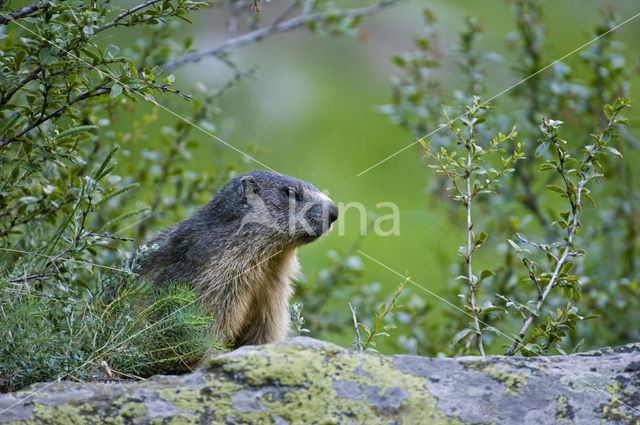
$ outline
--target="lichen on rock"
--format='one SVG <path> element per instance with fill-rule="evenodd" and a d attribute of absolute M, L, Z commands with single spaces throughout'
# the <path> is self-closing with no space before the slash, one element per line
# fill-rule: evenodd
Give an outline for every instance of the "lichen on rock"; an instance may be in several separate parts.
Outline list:
<path fill-rule="evenodd" d="M 304 337 L 299 337 L 277 344 L 243 347 L 214 359 L 202 368 L 183 376 L 156 376 L 143 382 L 124 384 L 82 383 L 62 382 L 35 386 L 20 392 L 0 396 L 0 424 L 140 423 L 145 424 L 175 423 L 266 424 L 468 424 L 550 424 L 555 423 L 596 424 L 640 424 L 640 375 L 636 366 L 640 360 L 640 346 L 633 345 L 592 353 L 542 358 L 516 358 L 497 356 L 436 359 L 405 355 L 387 356 L 344 349 L 332 344 Z"/>

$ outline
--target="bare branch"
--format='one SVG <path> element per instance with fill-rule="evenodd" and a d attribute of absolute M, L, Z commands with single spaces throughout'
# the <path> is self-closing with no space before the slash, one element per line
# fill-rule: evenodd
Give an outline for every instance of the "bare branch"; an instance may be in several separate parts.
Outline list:
<path fill-rule="evenodd" d="M 4 13 L 0 12 L 0 25 L 4 25 L 13 20 L 23 18 L 31 15 L 35 12 L 41 9 L 45 9 L 49 7 L 49 3 L 45 0 L 43 0 L 13 11 L 12 12 Z"/>
<path fill-rule="evenodd" d="M 119 25 L 130 25 L 126 22 L 122 23 L 120 21 L 126 17 L 131 15 L 136 12 L 142 9 L 159 2 L 163 0 L 148 0 L 120 14 L 110 22 L 106 24 L 99 27 L 94 28 L 94 34 L 102 31 L 111 27 Z"/>
<path fill-rule="evenodd" d="M 356 333 L 357 343 L 357 345 L 359 349 L 359 351 L 363 351 L 363 346 L 361 338 L 359 331 L 359 328 L 356 316 L 356 311 L 354 307 L 349 302 L 349 307 L 351 311 L 354 325 Z"/>
<path fill-rule="evenodd" d="M 327 13 L 316 13 L 307 15 L 302 14 L 281 23 L 275 22 L 268 26 L 227 40 L 212 48 L 189 54 L 168 62 L 162 66 L 165 69 L 170 69 L 184 64 L 190 62 L 197 62 L 208 56 L 216 56 L 228 50 L 261 40 L 273 34 L 290 31 L 308 23 L 321 21 L 327 17 Z M 374 14 L 398 2 L 400 0 L 384 0 L 379 3 L 367 7 L 352 9 L 347 9 L 340 11 L 335 14 L 335 18 L 353 18 L 367 16 Z"/>

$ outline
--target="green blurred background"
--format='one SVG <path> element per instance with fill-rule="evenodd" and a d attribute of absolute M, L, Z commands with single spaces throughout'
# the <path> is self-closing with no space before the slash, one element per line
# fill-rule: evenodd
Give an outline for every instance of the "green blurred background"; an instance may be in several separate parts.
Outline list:
<path fill-rule="evenodd" d="M 363 242 L 362 251 L 402 273 L 408 272 L 414 281 L 437 293 L 444 291 L 453 279 L 448 268 L 457 258 L 457 248 L 465 238 L 465 230 L 450 223 L 447 204 L 429 198 L 425 191 L 431 175 L 416 145 L 359 177 L 358 173 L 413 142 L 412 136 L 391 122 L 375 108 L 390 101 L 389 79 L 394 70 L 389 58 L 412 48 L 412 37 L 423 31 L 422 9 L 428 6 L 438 17 L 439 44 L 445 54 L 440 72 L 450 88 L 454 88 L 459 74 L 455 59 L 446 48 L 456 42 L 466 16 L 476 17 L 485 29 L 482 50 L 499 52 L 503 59 L 488 66 L 488 94 L 498 93 L 519 80 L 512 68 L 517 55 L 506 47 L 505 40 L 515 28 L 510 5 L 501 0 L 475 1 L 409 1 L 365 19 L 360 37 L 327 37 L 302 30 L 273 36 L 268 40 L 233 51 L 232 57 L 242 69 L 257 66 L 256 78 L 246 80 L 222 97 L 214 133 L 242 151 L 252 144 L 258 148 L 256 158 L 275 170 L 312 182 L 338 203 L 361 202 L 369 211 L 387 214 L 389 209 L 375 209 L 378 202 L 394 202 L 400 209 L 400 235 L 381 237 L 371 233 Z M 548 43 L 543 62 L 548 63 L 572 51 L 590 39 L 594 27 L 602 21 L 602 2 L 573 0 L 545 3 Z M 299 251 L 303 274 L 312 276 L 331 263 L 327 251 L 346 249 L 358 238 L 361 220 L 354 209 L 343 215 L 345 235 L 334 232 Z M 199 97 L 193 83 L 201 82 L 210 87 L 222 86 L 231 75 L 228 69 L 212 58 L 177 68 L 175 87 Z M 195 24 L 187 28 L 196 48 L 214 45 L 224 37 L 223 20 L 214 7 L 192 15 Z M 193 132 L 191 137 L 200 140 L 201 148 L 188 166 L 196 173 L 213 165 L 237 161 L 240 155 L 201 132 Z M 384 292 L 391 294 L 401 278 L 363 257 L 366 269 L 361 282 L 381 282 Z M 114 122 L 115 130 L 130 131 L 133 120 L 153 109 L 147 104 L 138 104 L 134 114 L 123 113 Z M 631 47 L 640 37 L 639 19 L 620 29 L 617 36 Z M 637 1 L 612 1 L 623 20 L 639 12 Z M 311 334 L 348 345 L 352 338 L 352 329 L 341 335 L 318 335 L 310 328 Z M 272 2 L 261 5 L 266 18 L 282 4 Z M 238 173 L 261 167 L 250 161 L 243 161 Z M 156 111 L 160 118 L 156 123 L 174 119 L 164 112 Z M 139 146 L 125 146 L 134 161 Z M 495 101 L 498 108 L 508 102 L 508 93 Z M 410 289 L 422 297 L 430 297 L 427 293 Z M 569 64 L 578 60 L 575 55 L 565 60 Z M 632 122 L 637 123 L 637 112 L 631 112 Z M 344 303 L 344 312 L 348 312 L 347 300 L 335 300 Z M 170 222 L 158 223 L 158 229 Z M 360 6 L 366 2 L 351 2 Z"/>

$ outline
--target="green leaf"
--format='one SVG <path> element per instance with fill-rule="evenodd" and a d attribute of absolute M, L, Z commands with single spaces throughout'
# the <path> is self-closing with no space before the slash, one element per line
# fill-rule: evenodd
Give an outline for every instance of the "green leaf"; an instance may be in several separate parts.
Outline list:
<path fill-rule="evenodd" d="M 394 56 L 391 58 L 391 62 L 395 65 L 399 67 L 404 67 L 405 65 L 405 61 L 402 57 L 398 56 Z"/>
<path fill-rule="evenodd" d="M 107 173 L 103 174 L 103 170 L 104 171 L 107 165 L 115 153 L 118 149 L 118 147 L 114 147 L 107 155 L 103 161 L 101 165 L 94 175 L 94 178 L 96 181 L 101 179 Z"/>
<path fill-rule="evenodd" d="M 95 209 L 94 210 L 98 208 L 104 204 L 111 199 L 125 192 L 138 187 L 141 185 L 138 183 L 133 183 L 128 185 L 127 185 L 120 188 L 106 195 L 101 199 L 95 203 L 93 207 Z"/>
<path fill-rule="evenodd" d="M 454 337 L 453 340 L 453 344 L 454 346 L 458 344 L 461 340 L 465 338 L 470 334 L 475 332 L 475 331 L 469 328 L 465 328 L 457 333 Z"/>
<path fill-rule="evenodd" d="M 121 94 L 123 89 L 122 86 L 116 83 L 111 87 L 110 96 L 110 98 L 114 99 L 115 98 L 116 98 Z"/>
<path fill-rule="evenodd" d="M 17 51 L 16 55 L 14 57 L 14 70 L 18 71 L 27 54 L 26 51 L 25 51 L 21 49 Z"/>
<path fill-rule="evenodd" d="M 516 243 L 510 239 L 507 240 L 507 241 L 516 251 L 520 252 L 521 250 L 517 243 Z"/>
<path fill-rule="evenodd" d="M 487 238 L 487 233 L 483 232 L 481 232 L 476 239 L 474 243 L 474 246 L 477 247 L 481 246 L 483 243 Z"/>
<path fill-rule="evenodd" d="M 99 128 L 99 126 L 95 125 L 84 125 L 86 126 L 81 126 L 73 128 L 68 129 L 62 132 L 56 136 L 57 140 L 67 136 L 81 132 L 87 132 L 91 130 L 95 130 Z"/>
<path fill-rule="evenodd" d="M 50 51 L 48 47 L 44 47 L 39 51 L 38 56 L 39 59 L 42 65 L 49 65 L 55 62 L 56 61 L 56 57 L 50 54 Z"/>
<path fill-rule="evenodd" d="M 620 157 L 621 158 L 623 158 L 623 155 L 618 150 L 613 147 L 609 146 L 607 146 L 606 149 L 612 153 Z"/>
<path fill-rule="evenodd" d="M 567 262 L 562 266 L 561 271 L 563 273 L 568 273 L 572 268 L 573 270 L 574 265 L 573 263 Z"/>
<path fill-rule="evenodd" d="M 547 185 L 544 187 L 548 190 L 556 192 L 563 194 L 566 194 L 566 191 L 559 187 L 560 186 L 552 185 Z"/>
<path fill-rule="evenodd" d="M 11 128 L 13 128 L 22 117 L 22 115 L 18 113 L 16 113 L 3 125 L 0 128 L 0 137 L 5 135 L 4 134 Z"/>
<path fill-rule="evenodd" d="M 113 59 L 118 53 L 120 49 L 118 46 L 114 45 L 109 45 L 105 48 L 104 52 L 104 56 L 108 59 Z"/>
<path fill-rule="evenodd" d="M 550 142 L 546 141 L 542 143 L 536 148 L 536 149 L 535 153 L 536 157 L 540 157 L 549 150 Z"/>
<path fill-rule="evenodd" d="M 487 269 L 486 269 L 482 271 L 480 277 L 480 281 L 481 281 L 487 278 L 491 277 L 495 275 L 495 273 Z"/>

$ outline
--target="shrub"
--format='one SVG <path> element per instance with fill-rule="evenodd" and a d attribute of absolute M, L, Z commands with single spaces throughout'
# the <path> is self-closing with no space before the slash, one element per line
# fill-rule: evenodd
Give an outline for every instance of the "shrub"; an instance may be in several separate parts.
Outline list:
<path fill-rule="evenodd" d="M 465 85 L 449 94 L 437 71 L 443 60 L 435 35 L 436 17 L 431 11 L 425 11 L 426 35 L 416 39 L 415 49 L 392 59 L 399 72 L 392 80 L 392 103 L 381 108 L 392 120 L 413 133 L 426 151 L 427 164 L 438 172 L 431 180 L 430 193 L 437 199 L 448 198 L 461 207 L 450 218 L 462 227 L 465 243 L 459 250 L 461 261 L 452 265 L 460 279 L 451 281 L 451 303 L 462 300 L 459 310 L 445 310 L 443 316 L 450 329 L 440 343 L 415 335 L 410 335 L 422 352 L 483 353 L 483 344 L 492 352 L 531 355 L 626 343 L 640 338 L 639 333 L 625 325 L 638 310 L 638 205 L 637 174 L 630 165 L 637 160 L 638 143 L 624 127 L 630 123 L 622 116 L 630 104 L 628 96 L 631 67 L 626 65 L 623 46 L 612 31 L 618 18 L 610 8 L 605 11 L 606 22 L 595 30 L 595 40 L 575 57 L 568 56 L 545 69 L 555 58 L 545 58 L 545 33 L 541 1 L 512 1 L 517 31 L 508 38 L 518 54 L 517 81 L 510 89 L 490 97 L 486 75 L 491 60 L 500 56 L 481 49 L 482 24 L 469 18 L 454 49 Z M 501 143 L 505 137 L 516 141 L 505 145 L 501 157 L 484 158 L 497 148 L 495 134 Z M 452 111 L 445 107 L 444 120 L 441 105 L 453 104 Z M 500 105 L 505 95 L 510 106 Z"/>

